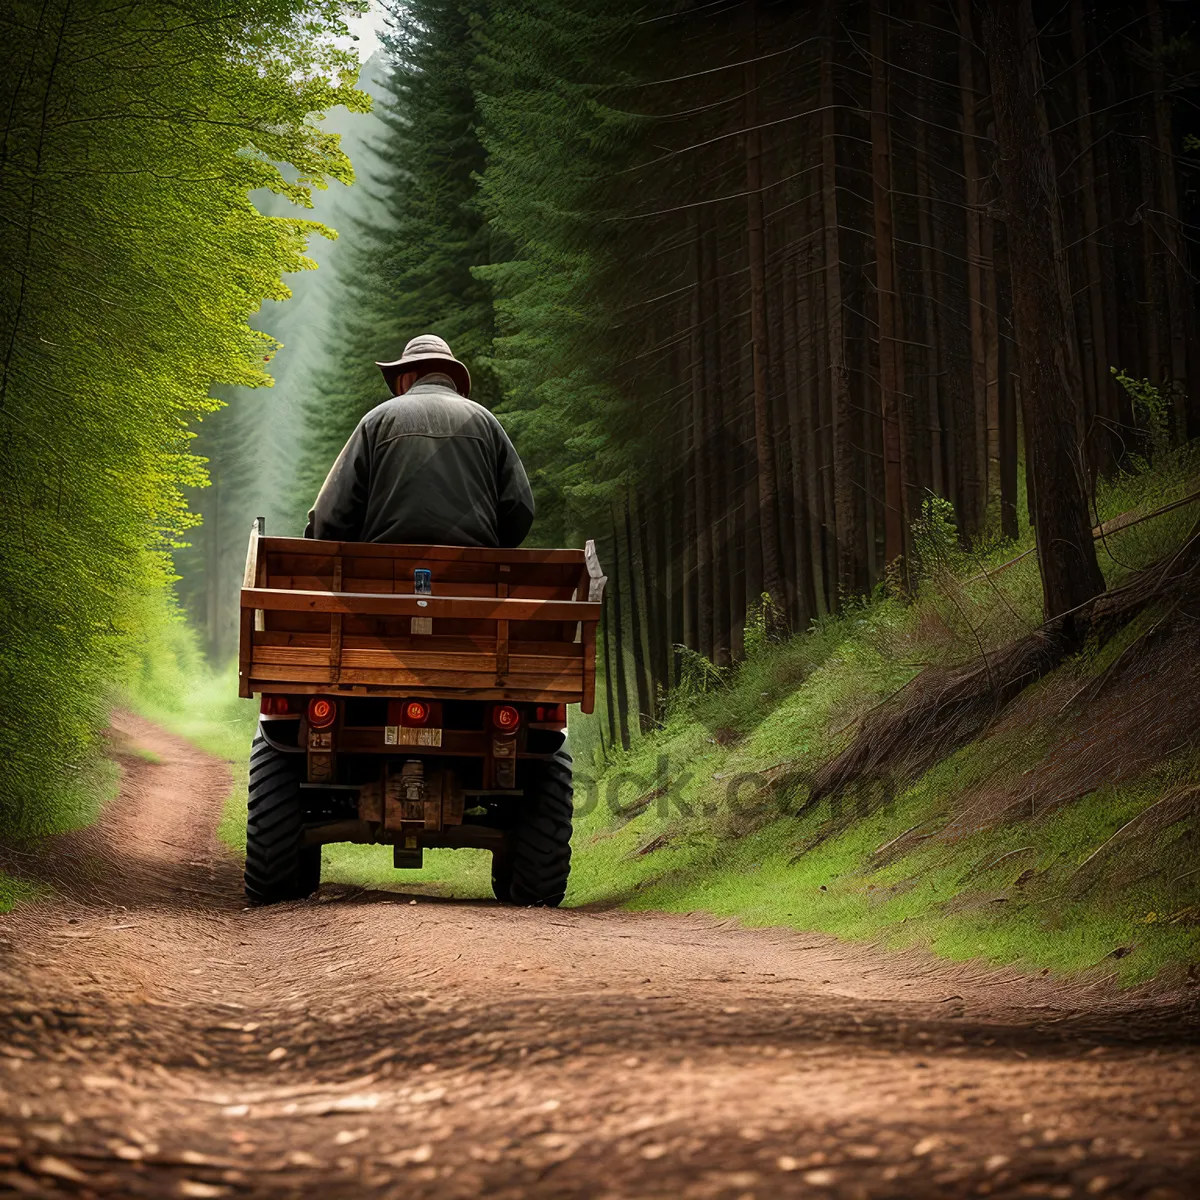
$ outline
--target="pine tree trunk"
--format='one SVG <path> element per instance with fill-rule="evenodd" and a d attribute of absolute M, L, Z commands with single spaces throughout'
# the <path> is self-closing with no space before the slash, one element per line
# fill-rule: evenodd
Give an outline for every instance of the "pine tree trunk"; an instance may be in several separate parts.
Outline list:
<path fill-rule="evenodd" d="M 981 223 L 980 268 L 984 321 L 986 444 L 987 455 L 985 525 L 990 529 L 998 528 L 1002 523 L 1001 408 L 1001 393 L 999 371 L 998 295 L 995 261 L 995 224 L 991 216 L 984 214 Z"/>
<path fill-rule="evenodd" d="M 726 439 L 721 333 L 721 304 L 719 239 L 715 229 L 707 239 L 707 268 L 705 272 L 708 322 L 705 340 L 706 380 L 708 384 L 705 439 L 712 500 L 710 512 L 712 555 L 713 632 L 712 661 L 719 666 L 727 666 L 732 662 L 731 639 L 732 521 L 729 498 L 732 484 L 730 459 Z"/>
<path fill-rule="evenodd" d="M 1165 392 L 1169 390 L 1169 369 L 1164 371 L 1162 339 L 1162 319 L 1165 302 L 1160 262 L 1161 246 L 1150 212 L 1156 207 L 1152 114 L 1144 113 L 1147 135 L 1138 143 L 1139 169 L 1141 189 L 1140 201 L 1141 219 L 1139 223 L 1142 235 L 1140 262 L 1143 277 L 1144 297 L 1143 352 L 1145 356 L 1145 373 L 1153 385 Z"/>
<path fill-rule="evenodd" d="M 647 624 L 648 643 L 647 648 L 653 712 L 657 720 L 659 695 L 670 688 L 669 625 L 668 606 L 664 585 L 667 575 L 665 560 L 665 542 L 666 514 L 659 508 L 660 500 L 653 505 L 639 503 L 638 511 L 640 520 L 638 534 L 643 553 L 647 586 L 646 596 L 648 609 Z"/>
<path fill-rule="evenodd" d="M 1165 283 L 1167 328 L 1169 343 L 1169 395 L 1177 437 L 1182 440 L 1188 436 L 1188 337 L 1192 332 L 1193 302 L 1183 276 L 1178 195 L 1172 134 L 1171 100 L 1166 91 L 1162 0 L 1146 0 L 1151 46 L 1151 81 L 1153 90 L 1154 138 L 1159 202 L 1156 208 L 1161 215 L 1156 220 L 1162 241 L 1159 253 Z"/>
<path fill-rule="evenodd" d="M 630 629 L 638 710 L 638 726 L 641 733 L 647 732 L 652 722 L 654 710 L 653 691 L 649 676 L 649 666 L 644 639 L 647 623 L 644 619 L 648 607 L 643 596 L 639 596 L 646 575 L 644 562 L 636 541 L 629 496 L 624 501 L 624 518 L 626 545 L 628 550 L 629 586 L 628 590 Z"/>
<path fill-rule="evenodd" d="M 884 561 L 890 564 L 905 555 L 905 535 L 909 522 L 907 511 L 901 428 L 901 407 L 904 391 L 902 343 L 900 339 L 899 306 L 893 228 L 891 181 L 891 155 L 888 107 L 886 0 L 872 0 L 870 18 L 872 180 L 878 324 L 879 386 L 882 425 L 884 532 Z"/>
<path fill-rule="evenodd" d="M 683 581 L 683 643 L 689 647 L 707 653 L 700 613 L 704 605 L 700 597 L 708 557 L 703 543 L 707 535 L 706 522 L 699 512 L 704 500 L 702 460 L 704 451 L 703 388 L 703 331 L 701 327 L 700 228 L 694 217 L 689 261 L 693 281 L 689 311 L 691 331 L 689 346 L 690 411 L 685 425 L 687 432 L 687 461 L 684 467 L 684 516 L 682 573 Z"/>
<path fill-rule="evenodd" d="M 1070 14 L 1078 156 L 1079 203 L 1087 295 L 1086 300 L 1091 346 L 1091 373 L 1094 389 L 1093 403 L 1098 422 L 1097 429 L 1089 431 L 1090 457 L 1095 468 L 1100 469 L 1114 465 L 1112 431 L 1107 427 L 1112 415 L 1107 393 L 1115 386 L 1111 378 L 1104 309 L 1104 280 L 1102 267 L 1093 126 L 1087 64 L 1088 47 L 1083 0 L 1071 0 Z"/>
<path fill-rule="evenodd" d="M 928 141 L 929 99 L 929 79 L 922 70 L 917 77 L 916 118 L 914 129 L 918 232 L 921 279 L 922 354 L 925 376 L 917 397 L 917 411 L 927 426 L 929 451 L 929 488 L 936 496 L 949 496 L 944 471 L 943 434 L 940 397 L 941 385 L 940 325 L 935 277 L 932 199 L 930 183 L 930 161 Z M 929 0 L 917 0 L 915 20 L 918 29 L 932 26 Z"/>
<path fill-rule="evenodd" d="M 791 487 L 793 512 L 792 555 L 794 562 L 795 610 L 792 615 L 794 629 L 805 630 L 814 614 L 814 603 L 809 525 L 811 519 L 807 499 L 807 481 L 803 479 L 806 447 L 812 442 L 812 431 L 808 428 L 803 392 L 799 377 L 800 368 L 797 326 L 797 253 L 792 249 L 783 263 L 784 281 L 782 300 L 783 323 L 783 371 L 788 414 L 788 447 L 791 464 Z"/>
<path fill-rule="evenodd" d="M 777 613 L 787 612 L 786 591 L 782 568 L 780 530 L 780 503 L 771 412 L 769 335 L 766 302 L 766 261 L 763 219 L 761 149 L 762 134 L 759 129 L 757 68 L 754 59 L 757 53 L 756 0 L 748 0 L 751 23 L 750 58 L 745 69 L 746 172 L 748 251 L 751 294 L 750 298 L 754 432 L 757 469 L 758 530 L 761 547 L 762 587 L 770 596 Z"/>
<path fill-rule="evenodd" d="M 809 543 L 807 552 L 813 591 L 814 612 L 821 617 L 828 612 L 828 576 L 823 559 L 822 544 L 825 519 L 821 417 L 820 398 L 823 378 L 816 352 L 819 341 L 819 311 L 820 299 L 811 232 L 805 242 L 801 276 L 798 281 L 799 381 L 801 417 L 806 433 L 802 449 L 803 481 Z M 817 221 L 812 221 L 809 229 L 817 228 Z"/>
<path fill-rule="evenodd" d="M 614 676 L 616 672 L 616 658 L 610 626 L 609 614 L 614 604 L 613 595 L 616 589 L 615 580 L 613 587 L 606 592 L 601 611 L 601 637 L 604 649 L 605 692 L 609 747 L 615 746 L 617 741 L 616 722 L 616 704 L 614 694 Z"/>
<path fill-rule="evenodd" d="M 1016 540 L 1020 533 L 1017 512 L 1019 458 L 1017 408 L 1017 367 L 1013 344 L 1003 339 L 999 344 L 1000 398 L 1000 527 L 1003 537 Z"/>
<path fill-rule="evenodd" d="M 854 439 L 854 417 L 847 364 L 842 299 L 840 238 L 838 206 L 834 66 L 836 19 L 836 0 L 823 0 L 820 76 L 820 104 L 822 115 L 822 182 L 825 266 L 825 315 L 833 443 L 833 525 L 836 541 L 838 605 L 856 593 L 859 549 L 862 543 L 854 491 L 855 454 Z"/>
<path fill-rule="evenodd" d="M 713 656 L 713 587 L 712 518 L 710 500 L 714 473 L 711 466 L 713 436 L 708 415 L 706 343 L 708 320 L 705 310 L 704 263 L 705 257 L 703 231 L 697 221 L 692 242 L 693 286 L 691 308 L 692 458 L 690 478 L 686 482 L 687 493 L 692 503 L 695 573 L 695 582 L 690 594 L 695 598 L 692 637 L 684 643 L 709 658 Z"/>
<path fill-rule="evenodd" d="M 1125 357 L 1124 350 L 1122 312 L 1122 285 L 1118 268 L 1117 233 L 1099 239 L 1102 286 L 1104 337 L 1106 349 L 1104 388 L 1105 412 L 1109 422 L 1110 443 L 1113 462 L 1117 463 L 1126 452 L 1133 429 L 1129 396 L 1111 377 L 1111 367 L 1136 362 L 1136 357 Z M 1105 183 L 1097 192 L 1099 230 L 1114 231 L 1114 211 L 1117 200 L 1115 184 L 1110 167 L 1110 151 L 1106 138 L 1102 137 L 1093 145 L 1097 178 Z M 1111 75 L 1100 60 L 1106 87 L 1110 86 Z M 1131 326 L 1135 332 L 1138 324 L 1135 318 Z M 1102 105 L 1107 103 L 1106 97 L 1101 97 Z"/>
<path fill-rule="evenodd" d="M 1015 322 L 1019 341 L 1024 425 L 1037 493 L 1036 533 L 1046 618 L 1064 617 L 1071 626 L 1069 614 L 1105 588 L 1096 558 L 1087 503 L 1086 472 L 1077 435 L 1078 376 L 1074 360 L 1073 304 L 1066 269 L 1055 169 L 1048 123 L 1041 98 L 1042 78 L 1039 49 L 1030 0 L 987 0 L 985 32 L 999 149 L 997 168 L 1005 203 Z"/>
<path fill-rule="evenodd" d="M 612 557 L 613 585 L 611 590 L 613 613 L 614 651 L 616 675 L 617 710 L 620 739 L 623 749 L 628 750 L 631 745 L 629 721 L 629 704 L 624 637 L 621 556 L 621 541 L 615 511 L 612 515 L 613 552 Z"/>
<path fill-rule="evenodd" d="M 982 528 L 986 491 L 986 350 L 983 305 L 983 284 L 980 266 L 982 218 L 976 113 L 976 83 L 973 54 L 972 0 L 959 0 L 959 80 L 962 110 L 962 136 L 964 179 L 968 316 L 970 336 L 971 392 L 971 411 L 973 415 L 973 437 L 969 446 L 960 445 L 959 453 L 969 511 L 966 527 L 973 532 Z"/>

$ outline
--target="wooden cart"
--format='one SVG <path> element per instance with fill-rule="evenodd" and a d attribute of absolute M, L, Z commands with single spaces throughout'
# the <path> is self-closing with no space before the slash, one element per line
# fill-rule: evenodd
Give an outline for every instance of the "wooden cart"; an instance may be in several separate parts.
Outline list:
<path fill-rule="evenodd" d="M 241 596 L 239 691 L 244 698 L 258 693 L 336 693 L 493 699 L 580 705 L 589 714 L 594 705 L 596 634 L 605 582 L 591 541 L 585 549 L 511 549 L 347 543 L 262 536 L 257 522 L 251 535 Z M 416 594 L 417 572 L 429 571 L 431 595 Z"/>

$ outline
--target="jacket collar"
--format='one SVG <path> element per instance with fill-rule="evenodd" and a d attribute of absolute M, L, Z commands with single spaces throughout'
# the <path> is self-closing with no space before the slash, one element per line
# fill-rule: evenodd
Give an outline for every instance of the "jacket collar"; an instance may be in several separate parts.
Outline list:
<path fill-rule="evenodd" d="M 434 374 L 417 381 L 405 395 L 421 392 L 449 392 L 458 397 L 463 398 L 454 385 L 453 380 L 448 376 Z"/>

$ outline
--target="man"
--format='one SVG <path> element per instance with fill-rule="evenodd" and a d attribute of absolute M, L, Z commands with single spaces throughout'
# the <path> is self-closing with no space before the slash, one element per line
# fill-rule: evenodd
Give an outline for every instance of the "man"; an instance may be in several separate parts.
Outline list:
<path fill-rule="evenodd" d="M 378 405 L 363 417 L 333 466 L 309 514 L 305 536 L 324 540 L 501 547 L 518 547 L 528 533 L 534 516 L 534 502 L 525 470 L 506 433 L 490 411 L 469 399 L 470 374 L 441 338 L 427 334 L 411 339 L 399 360 L 377 363 L 395 397 Z"/>

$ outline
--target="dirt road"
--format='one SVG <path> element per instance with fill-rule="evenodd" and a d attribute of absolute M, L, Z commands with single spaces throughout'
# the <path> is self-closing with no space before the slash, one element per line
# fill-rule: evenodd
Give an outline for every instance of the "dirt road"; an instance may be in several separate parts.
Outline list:
<path fill-rule="evenodd" d="M 123 793 L 96 828 L 62 841 L 46 861 L 61 897 L 0 918 L 0 1192 L 46 1196 L 415 1197 L 1139 1196 L 1160 1199 L 1200 1196 L 1200 1063 L 1194 1023 L 1167 1002 L 1133 1010 L 1107 993 L 840 945 L 824 937 L 739 929 L 706 919 L 589 911 L 534 911 L 328 886 L 319 898 L 268 910 L 244 910 L 238 866 L 211 834 L 229 781 L 224 766 L 138 719 L 124 716 L 117 731 L 162 761 L 125 755 Z"/>

